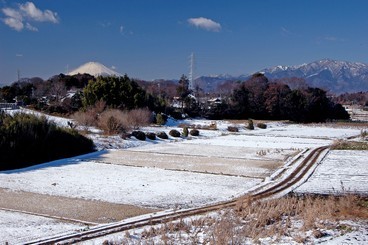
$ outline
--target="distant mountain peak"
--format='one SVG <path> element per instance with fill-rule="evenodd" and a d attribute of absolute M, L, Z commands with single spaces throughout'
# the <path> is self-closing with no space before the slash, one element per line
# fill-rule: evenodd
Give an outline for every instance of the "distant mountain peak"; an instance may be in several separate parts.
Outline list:
<path fill-rule="evenodd" d="M 290 66 L 280 65 L 258 71 L 271 80 L 276 79 L 296 77 L 301 78 L 306 80 L 308 86 L 321 88 L 331 92 L 338 93 L 368 91 L 368 64 L 357 62 L 340 61 L 327 58 L 299 65 Z M 229 81 L 246 81 L 251 75 L 232 76 L 227 74 L 218 75 L 202 76 L 195 79 L 197 85 L 206 92 L 216 92 L 219 86 Z"/>
<path fill-rule="evenodd" d="M 368 90 L 368 64 L 356 62 L 340 61 L 326 58 L 309 63 L 295 66 L 277 66 L 261 70 L 269 79 L 277 79 L 289 77 L 295 77 L 304 78 L 310 86 L 322 88 L 336 93 L 353 92 Z"/>
<path fill-rule="evenodd" d="M 96 77 L 99 76 L 122 76 L 121 74 L 113 70 L 98 62 L 88 62 L 80 66 L 76 69 L 68 73 L 68 75 L 84 74 L 85 73 L 89 74 Z"/>

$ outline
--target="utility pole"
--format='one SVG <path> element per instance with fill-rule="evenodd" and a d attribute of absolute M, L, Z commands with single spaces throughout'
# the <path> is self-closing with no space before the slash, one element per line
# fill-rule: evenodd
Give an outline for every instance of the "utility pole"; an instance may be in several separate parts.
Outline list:
<path fill-rule="evenodd" d="M 194 82 L 193 84 L 194 78 L 194 63 L 195 59 L 193 51 L 190 56 L 190 63 L 189 80 L 189 89 L 193 91 L 194 89 Z"/>

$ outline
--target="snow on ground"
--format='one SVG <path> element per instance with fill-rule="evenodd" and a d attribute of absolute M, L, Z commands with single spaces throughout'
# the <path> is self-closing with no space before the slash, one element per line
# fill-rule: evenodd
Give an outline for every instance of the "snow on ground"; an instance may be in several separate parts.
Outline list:
<path fill-rule="evenodd" d="M 294 191 L 298 193 L 316 193 L 320 194 L 347 193 L 351 192 L 358 193 L 363 193 L 367 194 L 368 188 L 368 151 L 340 150 L 332 150 L 316 169 L 314 173 L 308 181 Z"/>
<path fill-rule="evenodd" d="M 10 244 L 22 244 L 29 241 L 53 235 L 60 234 L 60 231 L 66 232 L 79 231 L 85 228 L 85 225 L 80 224 L 76 224 L 66 223 L 56 220 L 48 218 L 27 214 L 6 211 L 0 210 L 0 244 L 6 244 L 7 241 L 9 245 Z"/>
<path fill-rule="evenodd" d="M 12 190 L 20 190 L 44 194 L 99 200 L 115 203 L 130 204 L 143 206 L 167 208 L 180 207 L 191 207 L 230 199 L 243 193 L 261 182 L 260 179 L 166 170 L 152 167 L 136 167 L 99 163 L 91 159 L 100 157 L 106 150 L 90 155 L 56 161 L 20 170 L 0 172 L 0 187 Z M 169 140 L 139 141 L 135 139 L 124 140 L 118 136 L 104 136 L 94 133 L 89 135 L 94 141 L 98 149 L 124 149 L 129 148 L 134 151 L 187 154 L 193 156 L 235 157 L 239 159 L 248 159 L 279 160 L 292 150 L 309 148 L 331 144 L 334 140 L 359 135 L 361 129 L 328 127 L 323 125 L 294 125 L 282 123 L 267 123 L 267 129 L 246 130 L 243 125 L 237 124 L 240 129 L 239 133 L 229 133 L 226 128 L 234 123 L 223 121 L 193 120 L 183 120 L 177 121 L 170 119 L 167 125 L 162 127 L 147 127 L 140 129 L 145 132 L 169 131 L 174 128 L 183 131 L 178 125 L 183 124 L 207 126 L 215 123 L 218 130 L 200 130 L 200 136 L 187 139 L 170 137 Z M 318 168 L 309 181 L 297 189 L 297 192 L 307 192 L 328 193 L 342 189 L 341 179 L 345 190 L 360 191 L 367 192 L 368 188 L 367 182 L 368 172 L 366 164 L 368 152 L 350 151 L 332 151 Z M 0 212 L 0 231 L 9 231 L 15 236 L 7 239 L 23 238 L 23 233 L 15 233 L 29 230 L 39 235 L 38 229 L 42 231 L 43 227 L 38 224 L 44 223 L 46 228 L 50 228 L 50 233 L 45 232 L 45 236 L 53 233 L 53 226 L 59 232 L 81 228 L 77 225 L 68 225 L 48 219 L 19 214 L 19 217 L 8 213 Z M 46 116 L 60 126 L 67 126 L 70 119 L 50 116 Z M 21 111 L 41 115 L 42 114 L 29 110 L 21 109 L 9 112 Z M 258 154 L 259 150 L 267 152 L 265 156 Z M 42 221 L 31 221 L 36 218 Z M 33 240 L 29 236 L 26 241 Z M 6 224 L 11 224 L 6 230 Z M 144 161 L 150 161 L 149 157 Z M 24 219 L 32 223 L 27 223 Z"/>
<path fill-rule="evenodd" d="M 309 125 L 295 124 L 275 123 L 271 123 L 267 129 L 254 131 L 253 134 L 269 136 L 284 137 L 311 138 L 309 139 L 340 139 L 358 135 L 361 133 L 360 129 L 339 127 L 338 126 L 334 127 L 327 126 L 323 124 L 311 124 Z"/>
<path fill-rule="evenodd" d="M 15 110 L 9 110 L 6 112 L 12 115 L 13 115 L 16 113 L 21 113 L 32 114 L 40 117 L 42 116 L 46 116 L 47 119 L 54 122 L 55 123 L 59 126 L 64 127 L 68 127 L 68 122 L 73 122 L 73 120 L 71 119 L 60 117 L 55 116 L 47 115 L 43 113 L 28 109 L 22 108 L 19 109 Z"/>
<path fill-rule="evenodd" d="M 198 139 L 194 140 L 180 142 L 164 144 L 152 145 L 146 145 L 138 147 L 126 149 L 129 151 L 140 152 L 146 152 L 166 154 L 184 155 L 208 157 L 233 158 L 236 159 L 253 160 L 276 161 L 283 161 L 288 155 L 292 154 L 296 151 L 292 149 L 284 149 L 280 148 L 276 149 L 270 149 L 253 146 L 249 147 L 246 147 L 247 142 L 241 142 L 245 146 L 229 146 L 221 144 L 215 144 L 217 143 L 221 143 L 221 139 L 211 139 L 205 140 Z M 205 145 L 200 143 L 205 142 Z M 265 152 L 261 153 L 262 149 Z"/>
<path fill-rule="evenodd" d="M 260 183 L 260 179 L 194 173 L 177 171 L 171 171 L 160 169 L 131 167 L 83 161 L 70 164 L 66 163 L 28 171 L 20 171 L 12 174 L 0 173 L 0 187 L 15 190 L 20 190 L 44 194 L 99 200 L 115 203 L 154 207 L 168 208 L 177 206 L 190 207 L 231 199 L 253 186 Z"/>
<path fill-rule="evenodd" d="M 331 127 L 321 124 L 312 124 L 308 125 L 296 124 L 290 124 L 278 122 L 271 122 L 267 123 L 267 129 L 260 129 L 255 126 L 255 130 L 249 130 L 245 129 L 245 124 L 236 124 L 222 120 L 211 120 L 195 119 L 175 120 L 170 117 L 166 125 L 159 127 L 148 126 L 140 129 L 145 132 L 155 132 L 164 131 L 168 134 L 171 129 L 175 129 L 182 131 L 181 125 L 195 125 L 201 127 L 205 127 L 215 123 L 217 130 L 204 130 L 200 129 L 200 137 L 191 137 L 195 139 L 199 138 L 203 140 L 195 142 L 199 144 L 207 144 L 229 146 L 235 146 L 280 149 L 297 149 L 322 145 L 331 144 L 333 140 L 359 135 L 361 131 L 356 128 Z M 96 145 L 97 149 L 122 149 L 147 145 L 156 145 L 162 143 L 183 141 L 185 139 L 169 137 L 169 140 L 164 140 L 158 139 L 154 141 L 147 140 L 141 141 L 135 139 L 125 140 L 118 136 L 106 136 L 100 135 L 101 131 L 89 126 L 88 130 L 93 133 L 87 135 L 92 139 Z M 23 108 L 16 110 L 8 110 L 7 113 L 13 114 L 19 112 L 34 114 L 39 116 L 43 115 L 60 126 L 64 127 L 68 127 L 68 122 L 73 122 L 72 119 L 47 115 L 28 109 Z M 237 126 L 240 130 L 239 133 L 234 134 L 227 131 L 229 125 Z M 207 141 L 208 138 L 218 138 L 213 141 Z M 218 137 L 229 135 L 229 138 Z M 184 143 L 191 143 L 189 140 Z"/>
<path fill-rule="evenodd" d="M 258 150 L 271 149 L 303 149 L 307 147 L 313 147 L 332 144 L 334 140 L 342 139 L 360 134 L 361 130 L 356 128 L 328 127 L 321 124 L 301 125 L 272 122 L 267 124 L 267 129 L 260 129 L 256 127 L 255 130 L 248 130 L 241 124 L 236 125 L 232 123 L 225 121 L 193 120 L 170 120 L 168 125 L 160 127 L 144 127 L 140 129 L 145 132 L 154 132 L 163 131 L 168 134 L 171 129 L 183 130 L 177 126 L 182 124 L 202 126 L 207 126 L 212 123 L 216 123 L 218 130 L 207 130 L 199 129 L 200 133 L 200 137 L 190 137 L 191 140 L 186 140 L 182 138 L 174 138 L 170 136 L 168 140 L 164 140 L 158 139 L 154 141 L 147 140 L 143 141 L 131 140 L 127 141 L 122 139 L 113 138 L 94 135 L 90 135 L 94 140 L 99 149 L 115 149 L 128 148 L 140 146 L 153 147 L 158 147 L 157 144 L 170 142 L 188 144 L 215 145 L 233 147 L 249 147 L 258 148 Z M 234 125 L 239 127 L 239 133 L 231 133 L 226 130 L 229 125 Z"/>
<path fill-rule="evenodd" d="M 214 145 L 232 147 L 249 147 L 261 149 L 301 149 L 319 146 L 328 145 L 332 143 L 332 140 L 318 139 L 305 138 L 293 137 L 281 137 L 257 135 L 226 135 L 228 136 L 219 137 L 209 140 L 203 139 L 198 140 L 194 143 L 204 145 Z M 193 142 L 187 141 L 185 143 L 191 143 Z"/>

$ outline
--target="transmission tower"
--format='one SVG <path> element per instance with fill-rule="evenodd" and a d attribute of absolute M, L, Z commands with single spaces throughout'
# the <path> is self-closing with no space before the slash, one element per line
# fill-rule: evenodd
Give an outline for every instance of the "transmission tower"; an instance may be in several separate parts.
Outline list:
<path fill-rule="evenodd" d="M 194 71 L 195 65 L 194 63 L 195 59 L 193 51 L 190 56 L 190 63 L 189 80 L 189 89 L 193 91 L 194 89 L 194 82 L 193 84 L 194 78 Z"/>
<path fill-rule="evenodd" d="M 18 83 L 20 82 L 20 69 L 17 69 L 17 73 Z"/>

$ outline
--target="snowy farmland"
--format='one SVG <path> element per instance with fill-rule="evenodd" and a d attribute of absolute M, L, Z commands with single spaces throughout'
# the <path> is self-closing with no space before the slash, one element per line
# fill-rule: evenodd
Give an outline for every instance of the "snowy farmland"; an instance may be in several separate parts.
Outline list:
<path fill-rule="evenodd" d="M 368 151 L 344 150 L 332 150 L 317 168 L 309 180 L 294 191 L 297 193 L 331 194 L 359 193 L 368 194 Z"/>
<path fill-rule="evenodd" d="M 8 241 L 8 244 L 22 244 L 32 240 L 38 239 L 43 236 L 47 236 L 56 235 L 65 232 L 72 232 L 79 231 L 85 228 L 85 225 L 68 223 L 53 219 L 27 214 L 0 210 L 0 229 L 1 233 L 0 238 L 0 244 L 4 244 Z"/>
<path fill-rule="evenodd" d="M 218 130 L 200 130 L 200 136 L 187 138 L 171 138 L 167 140 L 158 139 L 154 141 L 148 140 L 144 142 L 134 139 L 124 140 L 117 136 L 107 137 L 95 134 L 91 135 L 100 151 L 94 154 L 56 161 L 20 170 L 0 172 L 0 188 L 9 192 L 24 192 L 47 196 L 71 198 L 88 201 L 101 201 L 109 203 L 133 205 L 139 207 L 162 209 L 195 207 L 231 199 L 241 195 L 264 181 L 273 173 L 283 166 L 283 163 L 305 148 L 311 148 L 331 144 L 336 140 L 358 135 L 361 129 L 355 128 L 328 127 L 324 125 L 292 125 L 280 123 L 269 123 L 267 129 L 245 130 L 244 125 L 237 125 L 240 130 L 237 134 L 228 132 L 226 127 L 234 123 L 216 121 Z M 348 168 L 338 165 L 342 158 L 344 166 L 355 164 L 356 169 L 367 169 L 364 160 L 368 157 L 362 153 L 339 153 L 333 150 L 317 169 L 315 175 L 305 184 L 298 188 L 300 192 L 316 192 L 319 188 L 322 178 L 332 178 L 334 185 L 340 186 L 340 178 L 344 178 L 344 188 L 355 190 L 367 190 L 366 172 L 345 172 Z M 179 129 L 178 124 L 202 125 L 214 123 L 206 120 L 187 120 L 178 122 L 170 121 L 170 126 L 142 128 L 145 132 L 168 131 L 173 128 Z M 18 229 L 13 217 L 7 213 L 0 213 L 0 221 L 11 229 Z M 35 238 L 55 234 L 52 228 L 50 232 L 36 228 L 28 230 Z M 50 219 L 60 225 L 59 231 L 63 232 L 82 228 L 83 224 L 73 224 L 76 226 L 64 226 L 56 220 Z M 60 125 L 67 125 L 67 119 L 54 117 L 50 118 Z M 8 241 L 23 242 L 12 237 L 1 237 L 0 242 Z M 32 226 L 37 227 L 46 221 L 42 219 L 34 221 Z M 358 181 L 345 182 L 345 179 L 353 179 Z M 332 170 L 340 174 L 335 176 Z M 332 189 L 326 185 L 325 190 Z M 354 186 L 348 183 L 359 183 Z M 329 172 L 329 176 L 322 174 Z"/>

